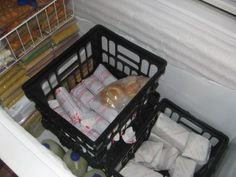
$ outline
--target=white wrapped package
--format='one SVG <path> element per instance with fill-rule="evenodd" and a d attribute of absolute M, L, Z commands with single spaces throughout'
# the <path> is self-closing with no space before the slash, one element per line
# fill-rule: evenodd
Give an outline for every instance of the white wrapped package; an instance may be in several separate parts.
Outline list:
<path fill-rule="evenodd" d="M 202 136 L 195 133 L 190 133 L 186 146 L 182 154 L 182 156 L 190 158 L 196 161 L 198 164 L 203 165 L 208 161 L 210 149 L 210 141 L 206 138 Z"/>
<path fill-rule="evenodd" d="M 80 110 L 84 113 L 89 113 L 91 110 L 87 107 L 79 100 L 75 99 L 77 98 L 72 97 Z"/>
<path fill-rule="evenodd" d="M 55 92 L 56 98 L 57 100 L 60 105 L 68 115 L 73 123 L 75 124 L 80 122 L 82 118 L 82 112 L 79 108 L 74 100 L 68 92 L 64 87 L 58 87 Z M 87 118 L 83 116 L 83 120 L 85 118 Z"/>
<path fill-rule="evenodd" d="M 102 104 L 101 103 L 101 102 L 96 99 L 92 100 L 89 104 L 91 109 L 98 113 L 100 115 L 109 122 L 111 123 L 117 116 L 118 115 L 118 111 L 114 109 L 109 107 Z"/>
<path fill-rule="evenodd" d="M 60 105 L 57 100 L 50 100 L 49 102 L 48 100 L 49 107 L 52 109 L 62 117 L 69 122 L 72 123 L 71 119 L 70 118 L 66 113 L 62 107 Z"/>
<path fill-rule="evenodd" d="M 161 138 L 165 140 L 170 144 L 178 149 L 179 149 L 182 153 L 184 149 L 188 139 L 189 133 L 187 130 L 177 123 L 169 118 L 168 116 L 162 113 L 161 112 L 157 120 L 157 121 L 152 130 L 152 132 L 159 136 Z"/>
<path fill-rule="evenodd" d="M 194 175 L 195 170 L 196 166 L 196 162 L 190 159 L 180 156 L 176 159 L 174 166 L 173 164 L 173 168 L 170 171 L 171 177 L 193 177 Z"/>
<path fill-rule="evenodd" d="M 167 148 L 163 148 L 160 157 L 156 158 L 155 157 L 152 163 L 152 166 L 155 167 L 156 170 L 169 170 L 172 166 L 177 158 L 179 154 L 179 151 L 174 147 L 165 147 Z"/>
<path fill-rule="evenodd" d="M 91 128 L 89 129 L 83 126 L 82 124 L 78 123 L 77 124 L 73 125 L 77 128 L 85 135 L 93 141 L 94 141 L 100 136 L 100 132 L 99 134 L 95 129 Z"/>
<path fill-rule="evenodd" d="M 154 171 L 140 164 L 136 163 L 132 161 L 131 161 L 119 172 L 125 177 L 162 177 L 164 176 L 159 173 Z"/>
<path fill-rule="evenodd" d="M 92 94 L 97 95 L 100 91 L 104 89 L 104 87 L 102 83 L 93 75 L 91 75 L 91 76 L 83 80 L 82 82 L 86 87 Z"/>
<path fill-rule="evenodd" d="M 118 112 L 116 110 L 106 106 L 100 103 L 90 91 L 86 88 L 84 84 L 80 83 L 75 88 L 71 90 L 71 95 L 77 100 L 82 102 L 82 103 L 96 112 L 104 118 L 109 122 L 111 123 L 116 117 L 118 114 Z"/>
<path fill-rule="evenodd" d="M 112 83 L 117 80 L 105 67 L 104 65 L 100 64 L 98 65 L 100 66 L 98 66 L 93 74 L 96 78 L 100 80 L 103 84 L 104 85 L 106 86 Z"/>
<path fill-rule="evenodd" d="M 91 100 L 93 100 L 95 96 L 87 89 L 83 83 L 78 84 L 75 88 L 74 87 L 71 91 L 71 95 L 77 100 L 80 100 L 85 106 L 89 107 L 89 105 L 87 104 L 89 104 Z"/>
<path fill-rule="evenodd" d="M 123 139 L 125 143 L 130 144 L 132 144 L 136 142 L 135 130 L 134 132 L 133 127 L 129 127 L 124 131 L 126 132 L 122 135 L 122 139 Z"/>
<path fill-rule="evenodd" d="M 163 143 L 163 147 L 166 147 L 164 148 L 168 147 L 172 147 L 172 145 L 165 140 L 159 137 L 159 136 L 152 132 L 153 130 L 153 128 L 148 139 L 149 141 L 158 142 L 162 142 Z"/>
<path fill-rule="evenodd" d="M 99 115 L 96 113 L 92 111 L 83 115 L 84 116 L 89 117 L 86 119 L 81 120 L 81 124 L 88 129 L 92 129 L 96 130 L 99 134 L 102 134 L 105 129 L 109 126 L 109 122 L 108 122 Z"/>
<path fill-rule="evenodd" d="M 152 161 L 153 163 L 154 158 L 158 164 L 160 162 L 157 162 L 160 158 L 160 156 L 162 153 L 163 143 L 161 142 L 145 141 L 137 151 L 135 154 L 134 162 L 140 162 L 148 165 L 149 167 L 149 163 L 151 165 Z"/>

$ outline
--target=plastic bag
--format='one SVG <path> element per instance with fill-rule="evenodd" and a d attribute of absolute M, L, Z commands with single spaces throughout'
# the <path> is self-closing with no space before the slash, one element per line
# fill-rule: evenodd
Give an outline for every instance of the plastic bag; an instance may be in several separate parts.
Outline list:
<path fill-rule="evenodd" d="M 121 79 L 115 82 L 114 82 L 103 89 L 98 95 L 96 99 L 97 99 L 103 104 L 110 107 L 115 108 L 119 113 L 128 103 L 140 90 L 146 83 L 148 80 L 148 78 L 147 77 L 139 76 L 128 76 L 128 77 Z"/>

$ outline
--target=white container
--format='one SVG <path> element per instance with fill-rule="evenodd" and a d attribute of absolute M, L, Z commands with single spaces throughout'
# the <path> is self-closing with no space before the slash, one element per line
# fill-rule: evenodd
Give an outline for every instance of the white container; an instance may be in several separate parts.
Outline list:
<path fill-rule="evenodd" d="M 82 177 L 86 172 L 88 167 L 88 162 L 76 152 L 73 152 L 72 150 L 68 150 L 70 151 L 67 151 L 63 159 L 67 166 L 72 172 L 74 175 L 78 177 Z"/>

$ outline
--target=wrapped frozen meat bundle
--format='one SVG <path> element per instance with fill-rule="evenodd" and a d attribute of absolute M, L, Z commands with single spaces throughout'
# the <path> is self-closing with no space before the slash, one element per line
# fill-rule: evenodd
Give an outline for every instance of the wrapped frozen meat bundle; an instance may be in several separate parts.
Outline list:
<path fill-rule="evenodd" d="M 103 90 L 104 87 L 102 83 L 93 75 L 90 76 L 82 81 L 82 82 L 86 87 L 86 89 L 87 87 L 89 91 L 95 95 L 96 95 L 102 90 Z"/>
<path fill-rule="evenodd" d="M 74 100 L 68 92 L 64 87 L 58 87 L 55 92 L 56 98 L 59 103 L 64 110 L 68 115 L 73 123 L 77 123 L 81 122 L 82 119 L 86 119 L 86 118 L 83 114 L 82 110 L 79 108 Z"/>
<path fill-rule="evenodd" d="M 103 85 L 107 86 L 108 85 L 109 85 L 114 82 L 118 80 L 106 69 L 104 65 L 100 64 L 99 65 L 94 72 L 93 75 L 103 83 Z"/>
<path fill-rule="evenodd" d="M 71 91 L 71 95 L 77 100 L 80 100 L 85 106 L 89 107 L 89 105 L 88 105 L 95 97 L 86 87 L 83 83 L 78 84 L 75 88 L 74 87 Z"/>
<path fill-rule="evenodd" d="M 93 110 L 109 122 L 111 123 L 116 117 L 118 114 L 118 112 L 116 110 L 109 107 L 105 106 L 102 104 L 97 100 L 96 100 L 94 95 L 87 89 L 83 83 L 79 83 L 75 88 L 71 90 L 71 94 L 75 99 L 80 101 L 85 105 Z"/>

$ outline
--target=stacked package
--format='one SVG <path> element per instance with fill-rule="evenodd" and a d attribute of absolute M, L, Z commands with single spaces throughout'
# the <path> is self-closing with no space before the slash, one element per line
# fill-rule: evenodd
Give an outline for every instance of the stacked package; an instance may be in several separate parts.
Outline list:
<path fill-rule="evenodd" d="M 120 80 L 117 80 L 101 63 L 96 69 L 92 75 L 83 80 L 70 91 L 70 93 L 63 87 L 57 88 L 55 92 L 56 100 L 51 100 L 48 102 L 50 107 L 61 116 L 77 128 L 92 140 L 95 141 L 103 132 L 110 124 L 116 117 L 119 113 L 128 103 L 132 97 L 136 95 L 146 82 L 148 79 L 140 76 L 130 76 Z M 123 140 L 127 143 L 132 143 L 136 142 L 135 133 L 132 128 L 132 127 L 128 127 L 122 136 Z M 133 90 L 127 89 L 129 85 L 135 86 Z M 120 138 L 116 138 L 117 142 Z"/>
<path fill-rule="evenodd" d="M 153 128 L 150 135 L 149 140 L 143 143 L 136 153 L 134 161 L 143 165 L 153 170 L 160 171 L 164 170 L 168 170 L 171 176 L 172 177 L 193 177 L 196 169 L 199 168 L 207 163 L 209 158 L 211 145 L 209 140 L 202 136 L 188 130 L 183 127 L 171 119 L 166 115 L 164 113 L 160 113 L 156 123 Z"/>

